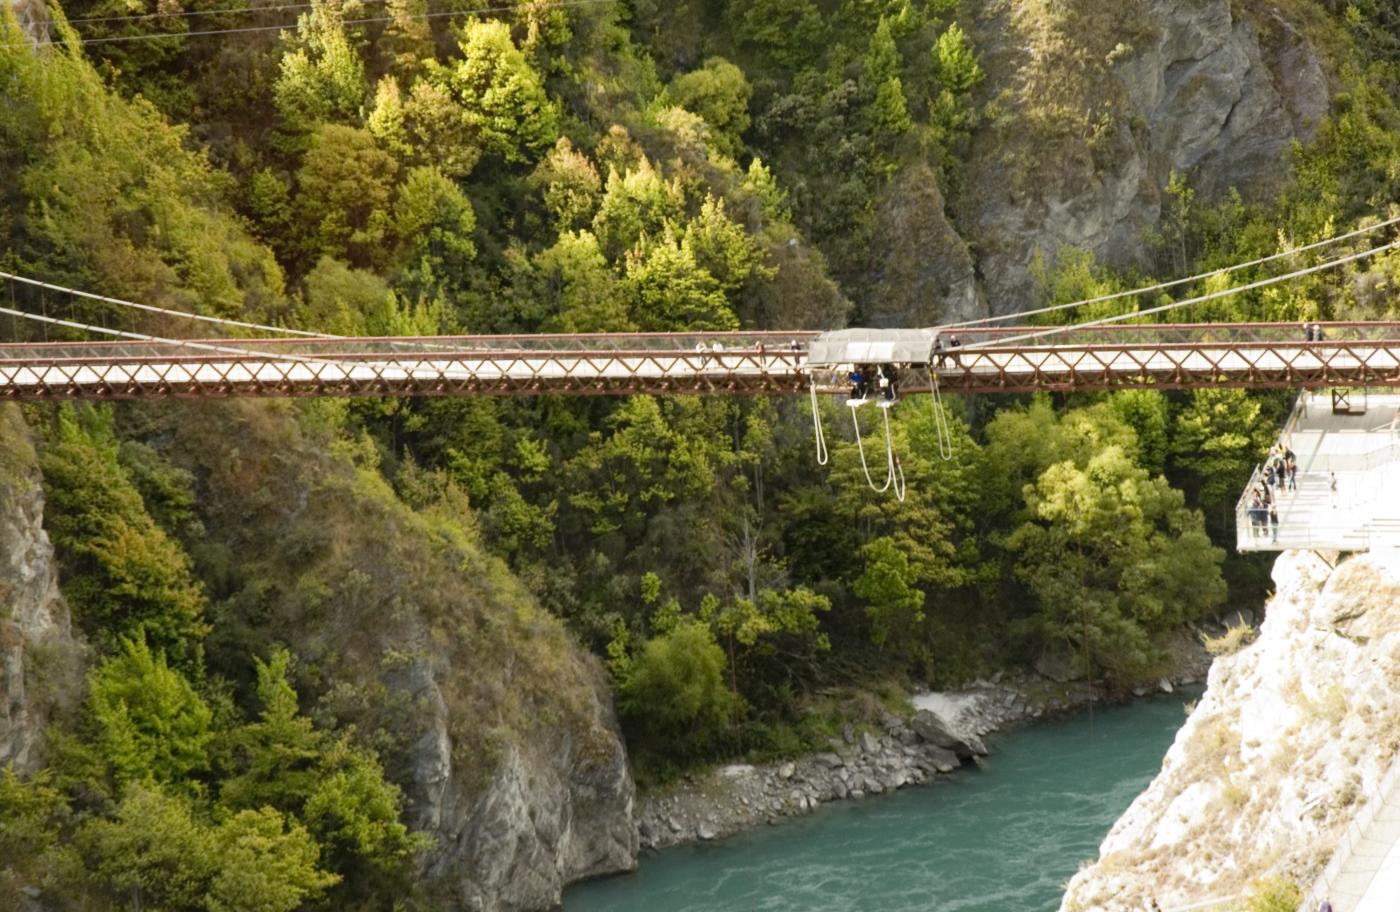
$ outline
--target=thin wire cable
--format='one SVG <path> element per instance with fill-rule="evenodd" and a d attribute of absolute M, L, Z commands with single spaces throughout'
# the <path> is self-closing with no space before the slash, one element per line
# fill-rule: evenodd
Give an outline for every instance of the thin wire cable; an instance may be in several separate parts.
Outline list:
<path fill-rule="evenodd" d="M 189 340 L 164 337 L 106 328 L 69 320 L 0 307 L 1 313 L 45 324 L 45 338 L 47 342 L 47 326 L 52 325 L 143 342 L 168 345 L 245 357 L 250 355 L 276 361 L 292 361 L 343 366 L 342 362 L 291 353 L 269 353 L 250 348 L 242 348 Z"/>
<path fill-rule="evenodd" d="M 815 376 L 809 376 L 810 384 L 811 407 L 813 417 L 816 448 L 816 454 L 818 465 L 823 466 L 827 465 L 829 460 L 829 453 L 821 420 L 820 408 L 816 389 Z"/>
<path fill-rule="evenodd" d="M 1049 313 L 1146 294 L 1200 281 L 1213 276 L 1228 274 L 1344 241 L 1389 227 L 1400 223 L 1400 216 L 1338 236 L 1250 261 L 1195 275 L 1139 288 L 1053 306 L 972 320 L 938 325 L 939 330 L 979 326 Z"/>
<path fill-rule="evenodd" d="M 225 29 L 212 29 L 177 32 L 83 38 L 62 42 L 76 46 L 160 40 L 175 38 L 202 37 L 227 34 L 236 34 L 286 30 L 298 27 L 298 21 L 284 24 L 265 26 L 249 26 Z M 428 20 L 466 16 L 474 16 L 515 11 L 518 6 L 468 10 L 444 11 L 419 14 L 407 14 L 395 16 L 362 17 L 340 20 L 338 24 L 345 26 L 391 22 L 404 19 L 415 20 Z M 555 2 L 538 5 L 538 9 L 552 9 L 613 4 L 619 0 L 555 0 Z M 29 42 L 0 44 L 3 49 L 26 48 L 31 46 Z"/>
<path fill-rule="evenodd" d="M 115 16 L 72 18 L 66 20 L 68 24 L 78 24 L 132 21 L 141 21 L 151 19 L 169 19 L 186 18 L 198 16 L 246 13 L 257 13 L 314 8 L 317 4 L 303 2 L 262 6 L 248 6 L 237 8 L 228 7 L 210 10 L 186 10 L 164 13 L 160 12 Z M 386 0 L 355 0 L 359 3 L 367 5 L 386 2 Z"/>
<path fill-rule="evenodd" d="M 1395 241 L 1372 249 L 1278 276 L 1231 288 L 1146 309 L 1075 324 L 1050 327 L 1037 331 L 1001 338 L 969 343 L 962 350 L 1005 346 L 1026 341 L 1062 334 L 1156 314 L 1265 287 L 1331 269 L 1400 247 L 1400 241 Z"/>
<path fill-rule="evenodd" d="M 229 326 L 314 338 L 345 338 L 332 334 L 311 332 L 210 316 L 118 299 L 61 286 L 1 271 L 0 278 L 6 279 L 53 291 L 60 292 L 101 302 L 169 316 Z"/>

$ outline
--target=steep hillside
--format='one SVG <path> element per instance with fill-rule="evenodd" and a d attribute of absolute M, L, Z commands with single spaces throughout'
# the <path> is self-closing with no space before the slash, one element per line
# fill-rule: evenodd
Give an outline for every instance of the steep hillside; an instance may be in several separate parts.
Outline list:
<path fill-rule="evenodd" d="M 318 714 L 352 726 L 380 749 L 390 775 L 406 787 L 406 822 L 433 838 L 424 873 L 459 908 L 537 909 L 557 903 L 564 883 L 633 867 L 638 844 L 631 816 L 633 787 L 602 668 L 575 645 L 558 620 L 544 613 L 498 559 L 485 555 L 464 497 L 440 479 L 424 476 L 405 488 L 415 510 L 402 503 L 377 473 L 372 450 L 337 441 L 328 431 L 303 431 L 292 405 L 256 403 L 157 406 L 131 416 L 133 436 L 151 441 L 163 458 L 192 474 L 203 533 L 190 547 L 198 574 L 211 581 L 211 658 L 238 654 L 235 645 L 261 652 L 272 642 L 286 643 L 301 660 L 301 687 Z"/>

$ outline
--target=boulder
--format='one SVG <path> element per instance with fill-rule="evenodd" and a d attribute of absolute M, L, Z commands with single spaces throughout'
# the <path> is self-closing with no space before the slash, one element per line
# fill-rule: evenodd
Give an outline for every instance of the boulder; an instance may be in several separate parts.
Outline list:
<path fill-rule="evenodd" d="M 943 718 L 930 710 L 920 710 L 912 720 L 912 728 L 924 741 L 937 747 L 947 750 L 964 759 L 988 754 L 986 746 L 978 736 L 969 732 L 954 731 Z"/>

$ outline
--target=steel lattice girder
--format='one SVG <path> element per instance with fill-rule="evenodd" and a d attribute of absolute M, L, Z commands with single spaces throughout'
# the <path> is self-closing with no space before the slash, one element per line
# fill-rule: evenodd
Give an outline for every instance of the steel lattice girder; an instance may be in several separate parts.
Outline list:
<path fill-rule="evenodd" d="M 675 339 L 637 336 L 612 339 L 618 349 L 568 349 L 582 337 L 546 337 L 550 346 L 506 348 L 500 340 L 474 341 L 470 351 L 450 340 L 330 340 L 273 345 L 279 340 L 218 340 L 219 351 L 198 354 L 173 346 L 96 343 L 0 346 L 0 399 L 125 399 L 171 397 L 413 396 L 458 395 L 794 394 L 806 392 L 813 378 L 821 392 L 846 389 L 843 371 L 826 369 L 809 372 L 801 351 L 678 350 Z M 1212 327 L 1209 336 L 1229 336 L 1229 342 L 1151 342 L 1126 331 L 1112 334 L 1115 344 L 997 345 L 993 340 L 944 352 L 936 371 L 941 389 L 952 392 L 1017 392 L 1150 387 L 1167 389 L 1212 386 L 1288 388 L 1346 385 L 1400 386 L 1400 332 L 1388 333 L 1395 338 L 1369 338 L 1392 324 L 1358 324 L 1358 338 L 1322 342 L 1250 338 L 1270 334 L 1237 327 Z M 922 364 L 903 369 L 903 392 L 916 394 L 928 379 Z M 621 348 L 622 343 L 655 342 L 655 348 Z M 801 334 L 771 334 L 780 340 Z"/>

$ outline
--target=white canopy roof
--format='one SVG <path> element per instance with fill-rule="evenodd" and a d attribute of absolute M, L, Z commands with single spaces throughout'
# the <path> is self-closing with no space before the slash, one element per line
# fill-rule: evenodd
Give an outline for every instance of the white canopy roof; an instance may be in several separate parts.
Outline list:
<path fill-rule="evenodd" d="M 812 365 L 896 363 L 911 363 L 921 364 L 929 362 L 936 331 L 925 329 L 879 329 L 857 328 L 824 333 L 810 343 L 807 361 Z"/>

